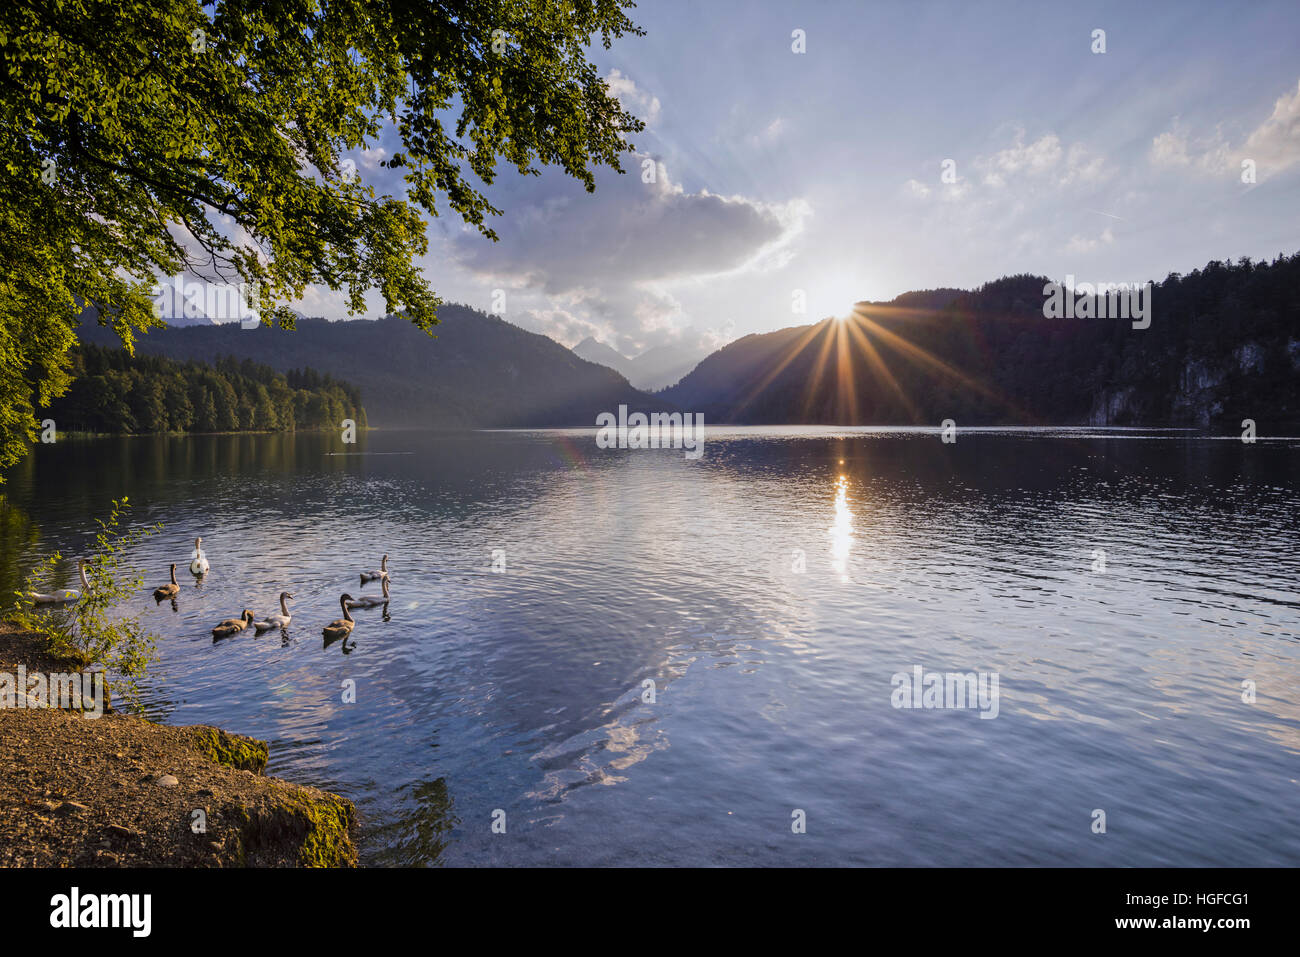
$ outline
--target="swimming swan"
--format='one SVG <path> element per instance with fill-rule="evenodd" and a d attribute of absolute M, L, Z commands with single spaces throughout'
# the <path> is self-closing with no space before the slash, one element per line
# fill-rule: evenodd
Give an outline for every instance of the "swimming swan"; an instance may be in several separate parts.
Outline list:
<path fill-rule="evenodd" d="M 286 599 L 292 599 L 293 595 L 283 591 L 279 596 L 281 613 L 277 615 L 270 615 L 261 621 L 255 621 L 253 625 L 256 631 L 260 632 L 278 627 L 287 627 L 290 623 L 292 617 L 286 606 Z"/>
<path fill-rule="evenodd" d="M 331 642 L 341 638 L 346 638 L 351 632 L 355 624 L 348 609 L 348 603 L 352 601 L 352 596 L 344 593 L 340 598 L 340 602 L 343 612 L 343 618 L 335 620 L 323 629 L 323 634 L 327 642 Z"/>
<path fill-rule="evenodd" d="M 195 538 L 195 549 L 193 559 L 190 565 L 190 572 L 196 576 L 201 576 L 205 574 L 209 571 L 209 564 L 201 549 L 201 537 Z"/>
<path fill-rule="evenodd" d="M 174 598 L 179 592 L 180 587 L 176 580 L 176 564 L 172 563 L 170 567 L 170 583 L 159 587 L 154 591 L 153 596 L 158 602 L 170 598 Z"/>
<path fill-rule="evenodd" d="M 347 602 L 347 607 L 352 608 L 372 608 L 389 602 L 389 579 L 385 573 L 381 583 L 383 592 L 382 597 L 368 596 L 352 599 Z"/>
<path fill-rule="evenodd" d="M 83 592 L 72 589 L 63 589 L 50 593 L 40 593 L 34 592 L 30 593 L 30 597 L 34 604 L 64 604 L 77 601 L 83 593 L 89 592 L 90 588 L 85 572 L 85 561 L 79 559 L 77 565 Z"/>
<path fill-rule="evenodd" d="M 240 618 L 224 620 L 212 629 L 214 640 L 228 637 L 246 629 L 255 617 L 253 611 L 245 609 Z"/>
<path fill-rule="evenodd" d="M 384 554 L 381 562 L 381 566 L 380 570 L 367 573 L 364 572 L 360 574 L 360 580 L 362 586 L 371 581 L 385 579 L 389 576 L 386 566 L 388 555 Z"/>

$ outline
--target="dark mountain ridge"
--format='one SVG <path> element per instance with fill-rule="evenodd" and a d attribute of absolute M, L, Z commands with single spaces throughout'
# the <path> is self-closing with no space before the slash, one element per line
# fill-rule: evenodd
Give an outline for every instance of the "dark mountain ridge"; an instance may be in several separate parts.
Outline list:
<path fill-rule="evenodd" d="M 461 305 L 445 305 L 432 339 L 400 317 L 339 322 L 303 318 L 295 331 L 232 324 L 154 330 L 138 340 L 141 353 L 207 361 L 226 356 L 251 359 L 283 372 L 305 366 L 359 386 L 371 423 L 382 427 L 423 426 L 443 428 L 593 426 L 597 415 L 626 403 L 632 410 L 700 411 L 708 422 L 747 424 L 937 424 L 948 417 L 964 425 L 1025 424 L 1179 426 L 1239 429 L 1242 419 L 1254 419 L 1262 435 L 1300 426 L 1300 253 L 1268 262 L 1220 262 L 1153 284 L 1149 328 L 1135 329 L 1127 318 L 1045 318 L 1046 276 L 1008 276 L 972 290 L 940 289 L 906 293 L 887 303 L 859 302 L 850 318 L 744 336 L 705 358 L 675 386 L 652 396 L 635 389 L 617 372 L 577 356 L 549 338 Z M 117 345 L 112 331 L 90 323 L 80 331 L 89 342 Z"/>
<path fill-rule="evenodd" d="M 635 390 L 617 372 L 581 359 L 546 336 L 529 332 L 502 320 L 453 303 L 439 308 L 440 322 L 431 338 L 402 317 L 331 322 L 321 319 L 300 319 L 293 331 L 261 326 L 244 330 L 237 324 L 155 329 L 139 337 L 136 348 L 141 354 L 208 361 L 223 357 L 254 360 L 281 372 L 306 367 L 343 379 L 360 389 L 370 424 L 381 427 L 484 428 L 593 426 L 600 411 L 616 412 L 620 403 L 641 411 L 672 407 Z M 104 345 L 120 345 L 113 331 L 93 323 L 81 326 L 81 339 Z"/>
<path fill-rule="evenodd" d="M 859 303 L 852 317 L 743 337 L 705 359 L 682 382 L 660 394 L 685 410 L 705 413 L 706 421 L 757 424 L 937 424 L 948 417 L 967 425 L 1026 424 L 1180 426 L 1240 429 L 1242 419 L 1254 419 L 1261 434 L 1300 426 L 1300 253 L 1268 262 L 1213 262 L 1186 275 L 1172 274 L 1151 288 L 1150 328 L 1135 329 L 1127 318 L 1044 318 L 1046 276 L 1019 275 L 1002 278 L 969 292 L 935 290 L 902 296 L 889 303 Z"/>

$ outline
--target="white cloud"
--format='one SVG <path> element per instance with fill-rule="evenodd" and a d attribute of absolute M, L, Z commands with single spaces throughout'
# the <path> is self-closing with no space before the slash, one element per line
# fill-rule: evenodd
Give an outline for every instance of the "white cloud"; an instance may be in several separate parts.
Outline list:
<path fill-rule="evenodd" d="M 924 200 L 929 198 L 933 194 L 939 199 L 946 202 L 954 202 L 962 200 L 970 192 L 971 186 L 970 182 L 963 177 L 957 177 L 955 182 L 944 182 L 942 175 L 939 182 L 933 188 L 914 178 L 907 180 L 904 184 L 904 191 L 907 195 Z"/>
<path fill-rule="evenodd" d="M 1296 90 L 1279 98 L 1270 117 L 1250 134 L 1239 153 L 1241 159 L 1252 159 L 1257 163 L 1261 177 L 1280 171 L 1300 161 L 1300 81 Z"/>
<path fill-rule="evenodd" d="M 1104 157 L 1091 153 L 1087 147 L 1077 142 L 1066 147 L 1055 133 L 1047 132 L 1031 143 L 1026 143 L 1024 130 L 1018 130 L 1012 145 L 989 156 L 976 156 L 971 164 L 982 173 L 982 184 L 996 189 L 1006 186 L 1009 179 L 1028 180 L 1065 186 L 1080 182 L 1096 182 L 1110 175 Z"/>
<path fill-rule="evenodd" d="M 976 155 L 967 162 L 979 174 L 974 178 L 958 177 L 956 182 L 942 184 L 933 188 L 915 179 L 906 180 L 903 190 L 911 196 L 926 199 L 933 193 L 940 199 L 951 202 L 981 197 L 989 201 L 1010 183 L 1015 183 L 1015 195 L 1019 201 L 1029 194 L 1051 188 L 1098 182 L 1110 177 L 1111 171 L 1103 157 L 1092 153 L 1080 142 L 1065 147 L 1056 133 L 1048 132 L 1026 144 L 1024 129 L 1016 130 L 1014 141 L 1011 145 L 990 155 Z"/>
<path fill-rule="evenodd" d="M 1213 135 L 1194 140 L 1179 129 L 1178 118 L 1174 120 L 1173 129 L 1159 134 L 1153 140 L 1148 156 L 1153 165 L 1165 168 L 1182 168 L 1206 175 L 1219 175 L 1238 172 L 1244 159 L 1254 161 L 1261 179 L 1300 163 L 1300 81 L 1296 90 L 1278 97 L 1271 115 L 1250 133 L 1240 147 L 1232 148 L 1217 129 Z"/>
<path fill-rule="evenodd" d="M 1104 158 L 1093 154 L 1082 144 L 1076 143 L 1069 147 L 1066 156 L 1065 170 L 1059 181 L 1061 185 L 1069 185 L 1075 182 L 1095 182 L 1105 178 L 1108 173 Z"/>
<path fill-rule="evenodd" d="M 1024 130 L 1017 132 L 1015 144 L 987 158 L 977 158 L 976 167 L 982 169 L 991 169 L 996 172 L 1010 174 L 1023 172 L 1033 175 L 1039 175 L 1053 168 L 1060 162 L 1063 152 L 1059 137 L 1053 133 L 1047 133 L 1029 145 L 1024 144 Z"/>
<path fill-rule="evenodd" d="M 612 94 L 619 99 L 624 108 L 644 121 L 648 127 L 653 125 L 658 121 L 661 111 L 661 104 L 658 98 L 639 88 L 633 80 L 614 67 L 604 81 Z"/>
<path fill-rule="evenodd" d="M 1180 128 L 1176 119 L 1173 128 L 1154 137 L 1148 153 L 1149 160 L 1154 166 L 1167 169 L 1189 169 L 1211 175 L 1223 173 L 1232 163 L 1231 151 L 1227 143 L 1216 133 L 1212 139 L 1193 141 Z"/>
<path fill-rule="evenodd" d="M 1149 154 L 1150 161 L 1157 166 L 1172 167 L 1188 166 L 1191 162 L 1188 152 L 1188 147 L 1186 137 L 1174 131 L 1168 131 L 1158 135 L 1154 138 Z"/>
<path fill-rule="evenodd" d="M 1099 237 L 1094 239 L 1076 235 L 1072 237 L 1065 247 L 1065 251 L 1070 254 L 1079 254 L 1091 252 L 1103 245 L 1108 245 L 1114 242 L 1113 232 L 1108 225 L 1103 231 Z"/>
<path fill-rule="evenodd" d="M 805 203 L 765 204 L 740 196 L 722 196 L 703 190 L 691 193 L 670 179 L 663 164 L 658 164 L 655 183 L 643 183 L 639 155 L 624 176 L 605 176 L 593 195 L 569 186 L 567 192 L 512 209 L 510 217 L 496 226 L 500 241 L 494 244 L 468 232 L 453 240 L 452 253 L 461 264 L 478 274 L 506 278 L 551 294 L 571 292 L 598 282 L 604 288 L 623 284 L 695 278 L 733 272 L 788 243 L 810 211 Z"/>
<path fill-rule="evenodd" d="M 943 200 L 951 202 L 960 200 L 967 195 L 970 190 L 970 182 L 964 178 L 960 178 L 954 183 L 943 184 L 940 190 L 940 195 Z"/>
<path fill-rule="evenodd" d="M 909 195 L 924 199 L 934 193 L 943 200 L 958 201 L 976 195 L 976 185 L 993 192 L 1005 189 L 1010 181 L 1016 183 L 1017 195 L 1022 196 L 1029 190 L 1052 186 L 1068 186 L 1078 183 L 1093 183 L 1107 178 L 1111 173 L 1103 157 L 1092 153 L 1081 142 L 1065 147 L 1057 134 L 1048 131 L 1032 142 L 1025 142 L 1025 131 L 1017 129 L 1013 144 L 990 155 L 976 155 L 968 161 L 978 175 L 974 179 L 959 177 L 956 182 L 943 184 L 934 189 L 915 179 L 906 180 L 904 188 Z"/>
<path fill-rule="evenodd" d="M 627 162 L 627 175 L 602 174 L 592 195 L 560 177 L 544 175 L 530 194 L 520 193 L 506 218 L 494 224 L 500 240 L 493 244 L 468 229 L 446 240 L 441 262 L 474 277 L 474 284 L 512 289 L 512 310 L 532 327 L 566 344 L 591 335 L 626 351 L 673 341 L 695 321 L 677 297 L 679 292 L 697 294 L 727 278 L 769 274 L 785 265 L 812 209 L 801 199 L 773 205 L 738 195 L 724 196 L 705 190 L 691 191 L 671 179 L 664 164 L 656 163 L 656 182 L 643 183 L 641 154 Z"/>
<path fill-rule="evenodd" d="M 770 144 L 779 139 L 784 132 L 785 124 L 784 119 L 778 116 L 768 123 L 766 127 L 760 132 L 750 135 L 749 142 L 751 146 L 758 147 Z"/>
<path fill-rule="evenodd" d="M 589 336 L 608 343 L 612 331 L 607 325 L 594 322 L 569 310 L 560 308 L 528 309 L 524 314 L 524 325 L 528 328 L 541 333 L 570 348 Z"/>

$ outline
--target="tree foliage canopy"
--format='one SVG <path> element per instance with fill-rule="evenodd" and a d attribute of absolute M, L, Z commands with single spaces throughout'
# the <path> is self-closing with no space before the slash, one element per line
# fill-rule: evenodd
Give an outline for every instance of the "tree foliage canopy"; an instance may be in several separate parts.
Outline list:
<path fill-rule="evenodd" d="M 0 468 L 17 461 L 34 437 L 35 409 L 66 390 L 77 315 L 85 302 L 131 346 L 134 333 L 159 323 L 151 305 L 155 277 L 187 270 L 216 281 L 252 286 L 264 322 L 293 326 L 288 307 L 311 283 L 346 292 L 350 310 L 361 310 L 367 290 L 380 290 L 389 312 L 401 311 L 426 331 L 435 321 L 438 302 L 412 259 L 428 249 L 420 209 L 436 217 L 442 204 L 493 239 L 488 217 L 499 212 L 484 194 L 502 163 L 534 176 L 542 165 L 557 165 L 592 189 L 594 165 L 617 168 L 641 122 L 621 108 L 588 58 L 590 44 L 641 32 L 625 14 L 632 0 L 192 0 L 12 0 L 0 6 L 0 352 Z M 404 172 L 406 196 L 379 196 L 355 174 L 344 154 L 371 146 L 387 125 L 399 134 L 402 147 L 383 162 Z"/>

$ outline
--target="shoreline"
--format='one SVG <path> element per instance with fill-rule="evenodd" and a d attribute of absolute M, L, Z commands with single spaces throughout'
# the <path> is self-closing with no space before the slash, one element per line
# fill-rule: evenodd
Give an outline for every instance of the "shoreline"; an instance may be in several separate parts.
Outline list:
<path fill-rule="evenodd" d="M 168 726 L 110 710 L 97 719 L 54 708 L 0 708 L 0 867 L 355 867 L 356 806 L 341 796 L 264 775 L 270 749 L 265 742 L 210 726 Z M 0 622 L 0 674 L 69 672 L 79 670 L 45 652 L 41 636 L 6 620 Z"/>
<path fill-rule="evenodd" d="M 79 440 L 113 438 L 185 437 L 192 436 L 233 436 L 254 435 L 259 436 L 276 435 L 321 434 L 333 433 L 338 429 L 296 429 L 292 430 L 232 430 L 209 432 L 183 431 L 125 432 L 93 432 L 78 430 L 62 430 L 58 433 L 61 439 L 75 439 Z M 372 426 L 357 427 L 358 432 L 374 431 Z"/>

